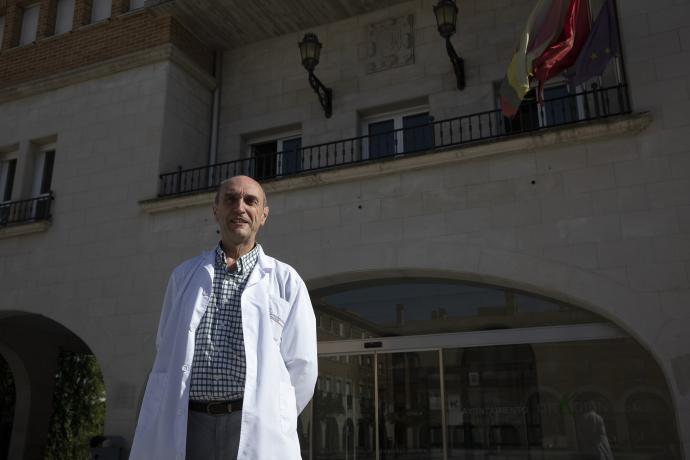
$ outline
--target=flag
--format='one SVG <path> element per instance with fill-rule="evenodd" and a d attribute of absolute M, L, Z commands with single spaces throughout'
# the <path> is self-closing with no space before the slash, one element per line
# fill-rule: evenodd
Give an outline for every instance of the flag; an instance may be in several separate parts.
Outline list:
<path fill-rule="evenodd" d="M 613 57 L 618 56 L 620 51 L 617 21 L 612 0 L 606 0 L 594 23 L 590 34 L 581 52 L 573 66 L 565 72 L 569 85 L 572 88 L 585 82 L 591 78 L 602 74 Z"/>
<path fill-rule="evenodd" d="M 590 31 L 588 0 L 571 0 L 561 33 L 558 38 L 545 49 L 543 53 L 533 61 L 533 71 L 534 79 L 538 81 L 538 100 L 543 102 L 543 89 L 546 82 L 574 64 L 584 46 Z"/>
<path fill-rule="evenodd" d="M 555 38 L 561 33 L 568 8 L 569 0 L 539 0 L 531 12 L 504 78 L 499 91 L 502 111 L 506 117 L 513 117 L 525 95 L 529 91 L 530 81 L 534 59 L 542 54 Z"/>

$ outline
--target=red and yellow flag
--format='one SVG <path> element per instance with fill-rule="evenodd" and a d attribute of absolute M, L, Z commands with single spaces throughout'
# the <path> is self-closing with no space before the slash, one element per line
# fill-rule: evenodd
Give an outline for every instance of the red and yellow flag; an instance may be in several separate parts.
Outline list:
<path fill-rule="evenodd" d="M 538 100 L 543 102 L 543 90 L 545 82 L 572 66 L 576 61 L 587 39 L 590 29 L 588 0 L 571 0 L 561 32 L 557 39 L 545 49 L 543 53 L 533 61 L 533 78 L 538 81 Z"/>
<path fill-rule="evenodd" d="M 538 0 L 529 17 L 517 47 L 500 88 L 500 98 L 502 113 L 511 119 L 516 113 L 525 95 L 529 90 L 532 79 L 538 81 L 538 99 L 543 102 L 543 90 L 545 82 L 569 68 L 575 63 L 586 41 L 590 31 L 588 0 Z"/>

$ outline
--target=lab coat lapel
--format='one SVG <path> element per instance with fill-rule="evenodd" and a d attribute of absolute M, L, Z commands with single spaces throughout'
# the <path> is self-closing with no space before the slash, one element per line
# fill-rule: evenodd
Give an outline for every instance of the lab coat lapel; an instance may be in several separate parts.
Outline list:
<path fill-rule="evenodd" d="M 265 279 L 266 276 L 272 271 L 274 267 L 274 263 L 271 257 L 267 257 L 260 246 L 259 249 L 256 266 L 250 275 L 246 285 L 245 290 L 249 289 L 254 285 Z"/>
<path fill-rule="evenodd" d="M 212 291 L 212 285 L 215 274 L 214 261 L 215 256 L 214 251 L 207 252 L 207 254 L 203 263 L 203 269 L 199 275 L 204 277 L 204 279 L 199 281 L 200 289 L 196 300 L 193 304 L 195 305 L 190 324 L 194 327 L 198 324 L 205 313 L 209 303 Z"/>

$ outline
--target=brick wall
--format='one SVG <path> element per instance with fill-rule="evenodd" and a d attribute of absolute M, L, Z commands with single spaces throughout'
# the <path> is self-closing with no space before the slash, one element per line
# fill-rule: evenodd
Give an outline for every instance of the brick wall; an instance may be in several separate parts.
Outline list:
<path fill-rule="evenodd" d="M 57 8 L 57 0 L 41 0 L 40 5 L 40 10 L 37 34 L 37 39 L 42 39 L 53 35 L 55 27 L 55 23 Z"/>
<path fill-rule="evenodd" d="M 158 17 L 145 10 L 122 15 L 117 13 L 128 9 L 125 0 L 113 0 L 113 15 L 111 19 L 94 24 L 83 25 L 90 16 L 90 2 L 77 0 L 75 7 L 75 18 L 72 32 L 52 37 L 55 18 L 55 0 L 42 0 L 37 39 L 34 44 L 17 47 L 22 11 L 17 1 L 10 0 L 5 8 L 0 8 L 0 15 L 5 15 L 6 26 L 0 53 L 0 88 L 42 78 L 168 43 L 173 43 L 182 50 L 203 69 L 211 71 L 212 52 L 175 20 L 168 16 Z"/>

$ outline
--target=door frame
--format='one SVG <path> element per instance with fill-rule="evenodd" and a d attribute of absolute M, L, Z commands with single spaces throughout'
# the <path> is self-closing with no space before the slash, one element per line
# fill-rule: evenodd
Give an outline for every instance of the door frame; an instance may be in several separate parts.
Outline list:
<path fill-rule="evenodd" d="M 317 342 L 318 356 L 325 356 L 351 354 L 364 354 L 378 352 L 390 352 L 435 350 L 447 348 L 466 348 L 502 345 L 547 343 L 598 340 L 629 337 L 626 333 L 611 323 L 587 323 L 583 324 L 506 329 L 436 334 L 370 338 Z"/>

